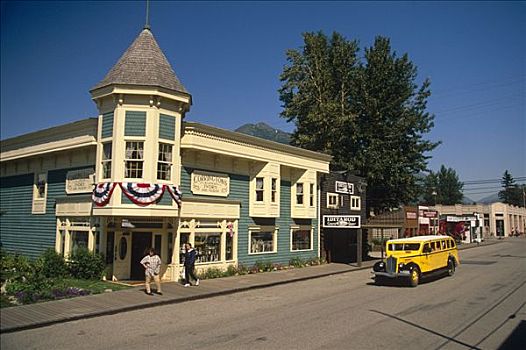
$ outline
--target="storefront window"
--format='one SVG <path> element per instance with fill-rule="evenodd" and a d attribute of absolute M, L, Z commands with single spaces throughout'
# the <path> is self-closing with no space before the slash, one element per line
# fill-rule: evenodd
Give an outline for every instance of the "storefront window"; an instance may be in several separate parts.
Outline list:
<path fill-rule="evenodd" d="M 292 249 L 293 251 L 300 250 L 308 250 L 312 249 L 311 246 L 311 230 L 307 229 L 293 229 L 292 232 Z"/>
<path fill-rule="evenodd" d="M 71 252 L 75 252 L 79 249 L 87 249 L 88 245 L 88 232 L 84 231 L 72 231 L 71 234 Z"/>
<path fill-rule="evenodd" d="M 251 232 L 250 237 L 251 235 L 250 246 L 250 253 L 255 253 L 274 252 L 275 245 L 274 242 L 274 232 Z"/>
<path fill-rule="evenodd" d="M 226 237 L 226 257 L 225 255 L 226 260 L 232 260 L 233 258 L 233 235 L 227 232 Z"/>
<path fill-rule="evenodd" d="M 221 260 L 221 233 L 195 233 L 195 242 L 194 246 L 198 254 L 196 262 L 202 263 L 203 262 L 213 262 Z"/>

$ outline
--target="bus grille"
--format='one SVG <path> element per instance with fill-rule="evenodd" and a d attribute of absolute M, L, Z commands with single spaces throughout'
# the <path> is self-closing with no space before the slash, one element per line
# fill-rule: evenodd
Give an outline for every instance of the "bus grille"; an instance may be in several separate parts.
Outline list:
<path fill-rule="evenodd" d="M 389 257 L 386 261 L 386 272 L 391 273 L 396 273 L 397 259 L 393 257 Z"/>

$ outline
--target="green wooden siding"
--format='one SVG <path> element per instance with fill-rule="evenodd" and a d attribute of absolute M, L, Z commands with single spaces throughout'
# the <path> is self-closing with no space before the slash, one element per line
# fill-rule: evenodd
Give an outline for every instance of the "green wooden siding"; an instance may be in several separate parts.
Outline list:
<path fill-rule="evenodd" d="M 291 185 L 289 181 L 281 181 L 280 201 L 280 217 L 275 219 L 271 218 L 255 219 L 249 216 L 249 176 L 234 174 L 228 174 L 230 177 L 230 192 L 227 199 L 232 200 L 237 200 L 241 202 L 240 213 L 240 218 L 238 224 L 238 262 L 246 266 L 250 266 L 254 265 L 256 261 L 270 261 L 274 263 L 288 264 L 291 258 L 296 257 L 300 257 L 305 259 L 317 256 L 317 231 L 315 227 L 313 236 L 314 240 L 312 251 L 296 252 L 290 252 L 290 226 L 295 224 L 291 218 L 290 207 L 290 203 Z M 266 225 L 275 225 L 279 227 L 277 240 L 278 248 L 276 253 L 259 254 L 249 255 L 248 227 L 263 223 Z M 185 198 L 199 197 L 204 199 L 208 196 L 196 195 L 191 194 L 191 173 L 195 169 L 184 167 L 181 176 L 181 190 L 183 194 L 183 206 Z M 311 220 L 303 220 L 302 224 L 311 223 Z"/>
<path fill-rule="evenodd" d="M 159 128 L 159 138 L 170 140 L 174 141 L 175 137 L 175 117 L 167 115 L 162 114 L 160 115 Z"/>
<path fill-rule="evenodd" d="M 114 117 L 114 112 L 111 112 L 103 114 L 102 119 L 102 124 L 101 137 L 103 138 L 112 137 L 113 133 Z"/>
<path fill-rule="evenodd" d="M 146 112 L 132 111 L 126 111 L 125 118 L 125 136 L 145 136 L 146 124 Z"/>
<path fill-rule="evenodd" d="M 65 169 L 48 171 L 48 179 L 46 210 L 46 214 L 32 214 L 32 204 L 34 173 L 1 178 L 0 183 L 0 242 L 3 249 L 12 252 L 17 252 L 32 258 L 37 258 L 46 248 L 54 248 L 55 244 L 56 226 L 55 206 L 56 198 L 66 196 L 65 185 L 66 173 L 71 170 L 76 170 L 81 168 Z"/>

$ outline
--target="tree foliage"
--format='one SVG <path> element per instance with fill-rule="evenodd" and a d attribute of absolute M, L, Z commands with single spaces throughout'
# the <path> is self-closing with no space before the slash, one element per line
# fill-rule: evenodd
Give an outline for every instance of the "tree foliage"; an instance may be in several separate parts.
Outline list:
<path fill-rule="evenodd" d="M 418 191 L 415 176 L 426 169 L 428 157 L 425 153 L 434 149 L 438 144 L 425 140 L 423 136 L 433 127 L 433 116 L 426 111 L 427 99 L 430 95 L 430 82 L 426 79 L 419 87 L 416 82 L 417 68 L 409 59 L 407 53 L 400 57 L 392 50 L 389 38 L 377 37 L 373 45 L 365 50 L 363 60 L 358 57 L 358 43 L 347 39 L 335 32 L 330 39 L 321 32 L 304 34 L 304 47 L 300 50 L 288 50 L 287 55 L 288 62 L 280 77 L 283 84 L 280 90 L 280 99 L 283 103 L 282 117 L 295 124 L 296 129 L 292 136 L 292 144 L 305 148 L 327 153 L 333 156 L 332 168 L 336 170 L 348 170 L 367 179 L 368 185 L 367 202 L 376 211 L 410 202 L 417 196 Z"/>
<path fill-rule="evenodd" d="M 512 205 L 519 206 L 524 206 L 524 186 L 517 185 L 514 179 L 508 170 L 506 170 L 503 175 L 501 182 L 503 189 L 498 194 L 499 198 L 505 203 Z"/>
<path fill-rule="evenodd" d="M 424 181 L 424 200 L 426 204 L 431 205 L 439 204 L 450 205 L 458 204 L 462 203 L 463 195 L 462 191 L 463 189 L 463 184 L 460 180 L 455 170 L 451 168 L 446 168 L 443 164 L 439 171 L 435 173 L 431 171 Z"/>

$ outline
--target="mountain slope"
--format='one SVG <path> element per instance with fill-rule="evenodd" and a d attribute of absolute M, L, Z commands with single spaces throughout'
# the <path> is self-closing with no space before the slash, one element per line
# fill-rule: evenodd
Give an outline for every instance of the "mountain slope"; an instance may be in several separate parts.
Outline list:
<path fill-rule="evenodd" d="M 269 140 L 285 144 L 290 144 L 290 134 L 281 130 L 274 128 L 263 122 L 260 122 L 255 124 L 245 124 L 235 130 L 237 132 Z"/>

